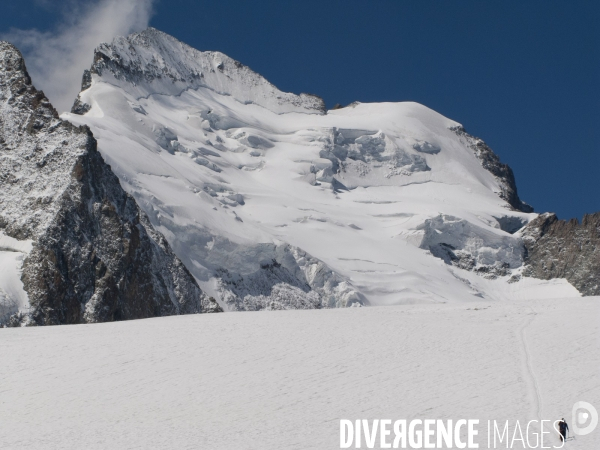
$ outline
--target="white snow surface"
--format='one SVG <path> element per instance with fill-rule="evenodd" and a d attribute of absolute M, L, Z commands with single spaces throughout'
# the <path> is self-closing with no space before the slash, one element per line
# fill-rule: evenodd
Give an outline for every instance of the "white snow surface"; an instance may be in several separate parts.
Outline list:
<path fill-rule="evenodd" d="M 278 450 L 282 449 L 323 450 L 339 448 L 339 419 L 377 419 L 479 419 L 480 448 L 486 448 L 486 420 L 509 421 L 511 436 L 517 419 L 523 426 L 530 420 L 566 418 L 572 429 L 571 408 L 576 401 L 586 401 L 600 409 L 600 297 L 531 301 L 477 301 L 470 304 L 405 305 L 375 308 L 354 308 L 313 311 L 270 311 L 261 313 L 193 315 L 99 324 L 0 330 L 0 449 L 145 449 Z M 600 448 L 600 428 L 566 443 L 565 450 L 590 450 Z M 545 435 L 545 446 L 561 446 L 556 433 Z"/>
<path fill-rule="evenodd" d="M 28 255 L 32 248 L 33 240 L 18 240 L 8 236 L 0 231 L 0 321 L 12 315 L 17 312 L 27 312 L 29 309 L 29 300 L 21 281 L 21 271 L 24 258 Z"/>
<path fill-rule="evenodd" d="M 460 125 L 422 105 L 413 102 L 357 104 L 322 115 L 291 94 L 283 94 L 263 78 L 221 54 L 195 50 L 153 29 L 101 46 L 100 51 L 131 71 L 104 69 L 80 95 L 80 100 L 92 107 L 85 115 L 65 114 L 61 117 L 78 124 L 88 124 L 99 142 L 99 150 L 119 178 L 125 190 L 132 194 L 204 289 L 227 309 L 267 309 L 274 294 L 261 294 L 268 283 L 257 274 L 274 259 L 301 281 L 277 284 L 286 297 L 304 305 L 341 306 L 361 304 L 383 305 L 488 299 L 573 297 L 580 294 L 565 280 L 546 281 L 526 279 L 510 284 L 506 281 L 522 269 L 521 237 L 501 230 L 498 219 L 513 218 L 525 224 L 537 215 L 513 211 L 498 195 L 501 186 L 460 137 L 448 128 Z M 448 264 L 430 254 L 429 247 L 443 242 L 472 255 L 477 266 L 507 263 L 510 273 L 492 280 Z M 311 298 L 307 291 L 318 293 L 319 299 Z M 216 272 L 227 270 L 225 278 Z"/>
<path fill-rule="evenodd" d="M 111 60 L 118 61 L 119 69 L 102 75 L 112 83 L 133 91 L 137 97 L 145 97 L 152 94 L 177 95 L 186 90 L 203 87 L 220 94 L 230 96 L 243 104 L 255 103 L 278 113 L 293 112 L 323 113 L 324 103 L 319 97 L 308 94 L 297 95 L 280 91 L 263 77 L 254 72 L 247 67 L 220 52 L 209 51 L 201 52 L 156 29 L 150 28 L 140 33 L 135 33 L 126 37 L 118 37 L 110 44 L 102 44 L 96 50 L 97 54 L 102 54 Z"/>

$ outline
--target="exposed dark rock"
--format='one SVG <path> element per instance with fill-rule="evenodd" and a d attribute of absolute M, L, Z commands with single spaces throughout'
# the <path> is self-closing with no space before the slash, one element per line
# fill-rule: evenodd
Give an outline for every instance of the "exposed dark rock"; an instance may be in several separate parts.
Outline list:
<path fill-rule="evenodd" d="M 5 42 L 0 42 L 0 137 L 4 145 L 0 147 L 0 229 L 6 235 L 19 240 L 32 240 L 33 248 L 23 262 L 22 282 L 31 306 L 28 313 L 0 311 L 0 319 L 9 325 L 30 324 L 45 325 L 123 320 L 177 314 L 220 311 L 220 307 L 204 295 L 187 269 L 173 253 L 163 236 L 154 230 L 132 197 L 125 193 L 116 177 L 97 150 L 97 144 L 88 127 L 77 127 L 61 120 L 42 92 L 33 88 L 21 55 L 16 48 Z"/>
<path fill-rule="evenodd" d="M 82 115 L 86 113 L 91 109 L 91 105 L 88 104 L 81 101 L 79 94 L 74 102 L 74 103 L 71 109 L 71 113 Z M 81 92 L 86 90 L 91 87 L 92 79 L 92 73 L 88 70 L 84 70 L 83 77 L 82 75 Z"/>
<path fill-rule="evenodd" d="M 90 71 L 85 69 L 82 78 L 81 91 L 87 90 L 91 86 L 92 80 L 92 75 Z"/>
<path fill-rule="evenodd" d="M 83 115 L 88 112 L 91 108 L 91 105 L 87 104 L 88 103 L 81 102 L 79 95 L 75 100 L 73 105 L 71 109 L 71 113 L 77 114 L 79 115 Z"/>
<path fill-rule="evenodd" d="M 542 214 L 528 224 L 522 232 L 524 243 L 526 250 L 524 275 L 542 279 L 565 278 L 584 295 L 600 295 L 600 212 L 589 215 L 585 215 L 581 224 L 575 218 L 569 221 L 559 220 L 554 213 Z"/>
<path fill-rule="evenodd" d="M 449 128 L 449 129 L 465 140 L 468 147 L 472 149 L 481 162 L 482 166 L 496 177 L 500 184 L 501 188 L 500 197 L 516 210 L 524 212 L 533 212 L 533 207 L 522 201 L 518 196 L 516 183 L 512 169 L 508 165 L 501 162 L 499 158 L 487 144 L 482 140 L 467 133 L 463 126 Z"/>

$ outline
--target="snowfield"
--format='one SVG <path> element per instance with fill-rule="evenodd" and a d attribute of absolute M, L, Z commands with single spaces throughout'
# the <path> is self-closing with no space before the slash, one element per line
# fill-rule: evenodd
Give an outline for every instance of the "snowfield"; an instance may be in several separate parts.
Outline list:
<path fill-rule="evenodd" d="M 255 449 L 260 450 L 301 449 L 329 450 L 339 448 L 339 419 L 480 419 L 481 448 L 486 448 L 486 420 L 519 421 L 566 418 L 571 427 L 571 406 L 582 399 L 600 408 L 600 297 L 528 301 L 486 301 L 478 299 L 462 304 L 406 305 L 385 307 L 182 316 L 114 323 L 1 330 L 0 344 L 0 449 Z M 565 449 L 592 450 L 600 448 L 600 430 L 566 443 Z M 546 445 L 559 446 L 558 437 L 546 434 Z"/>

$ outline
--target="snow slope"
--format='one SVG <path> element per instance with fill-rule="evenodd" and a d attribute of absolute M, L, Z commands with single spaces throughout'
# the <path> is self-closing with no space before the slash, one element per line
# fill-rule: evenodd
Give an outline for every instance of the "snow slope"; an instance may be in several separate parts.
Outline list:
<path fill-rule="evenodd" d="M 566 418 L 571 426 L 571 406 L 580 399 L 600 408 L 599 372 L 600 358 L 600 297 L 550 300 L 497 302 L 480 300 L 471 304 L 405 305 L 382 308 L 356 308 L 315 311 L 276 311 L 259 313 L 179 316 L 124 322 L 74 326 L 4 329 L 0 341 L 0 448 L 5 449 L 173 449 L 252 450 L 307 449 L 324 450 L 339 448 L 339 419 L 479 419 L 483 439 L 486 420 L 521 420 Z M 565 445 L 566 450 L 590 450 L 600 448 L 600 428 Z M 556 435 L 546 436 L 546 446 L 560 446 Z"/>
<path fill-rule="evenodd" d="M 324 114 L 309 97 L 283 93 L 248 68 L 216 52 L 200 52 L 157 30 L 150 29 L 99 47 L 73 111 L 85 114 L 64 114 L 62 118 L 92 127 L 100 151 L 119 178 L 125 190 L 131 193 L 203 288 L 229 310 L 330 307 L 363 304 L 384 305 L 420 302 L 463 301 L 472 298 L 539 298 L 577 296 L 577 291 L 564 280 L 520 280 L 524 246 L 517 230 L 537 215 L 516 210 L 506 202 L 509 181 L 494 174 L 480 141 L 465 134 L 459 124 L 417 103 L 356 104 Z"/>

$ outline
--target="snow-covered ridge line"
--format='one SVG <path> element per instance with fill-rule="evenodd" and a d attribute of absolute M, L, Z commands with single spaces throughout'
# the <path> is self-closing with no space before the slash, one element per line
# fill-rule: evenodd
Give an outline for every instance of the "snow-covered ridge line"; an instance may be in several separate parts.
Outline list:
<path fill-rule="evenodd" d="M 128 84 L 129 90 L 133 84 L 139 98 L 161 93 L 175 96 L 184 89 L 206 87 L 220 94 L 229 95 L 242 103 L 254 103 L 277 113 L 302 112 L 322 114 L 326 111 L 322 98 L 309 94 L 295 94 L 282 92 L 264 78 L 239 62 L 219 52 L 208 51 L 201 52 L 154 28 L 149 28 L 141 32 L 124 37 L 118 37 L 110 44 L 104 43 L 96 48 L 92 68 L 83 75 L 82 92 L 92 85 L 94 74 L 118 85 Z M 91 107 L 78 97 L 73 108 L 74 113 L 84 113 Z"/>

